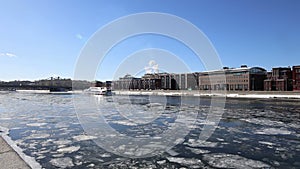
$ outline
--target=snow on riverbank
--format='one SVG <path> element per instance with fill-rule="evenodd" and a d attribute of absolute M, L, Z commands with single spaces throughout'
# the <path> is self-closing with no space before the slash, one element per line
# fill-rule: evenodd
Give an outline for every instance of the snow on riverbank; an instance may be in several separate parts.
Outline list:
<path fill-rule="evenodd" d="M 238 98 L 257 98 L 266 99 L 270 98 L 275 99 L 273 98 L 293 99 L 300 99 L 300 93 L 290 93 L 292 92 L 287 93 L 283 92 L 284 93 L 278 93 L 280 92 L 275 93 L 269 92 L 271 93 L 265 92 L 261 92 L 263 93 L 257 92 L 258 93 L 252 92 L 248 92 L 250 93 L 245 92 L 239 93 L 225 93 L 227 92 L 219 93 L 202 93 L 198 91 L 115 91 L 113 92 L 117 95 L 150 95 L 169 96 L 206 96 L 210 97 L 214 96 L 219 97 Z"/>

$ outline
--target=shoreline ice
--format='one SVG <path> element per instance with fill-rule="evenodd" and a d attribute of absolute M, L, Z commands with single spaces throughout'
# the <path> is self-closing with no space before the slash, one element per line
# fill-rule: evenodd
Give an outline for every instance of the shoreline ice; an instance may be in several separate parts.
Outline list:
<path fill-rule="evenodd" d="M 117 95 L 148 95 L 169 96 L 182 96 L 209 97 L 216 97 L 237 98 L 245 98 L 252 99 L 250 98 L 257 99 L 300 99 L 300 92 L 287 92 L 289 93 L 284 92 L 280 93 L 281 92 L 269 92 L 271 93 L 266 92 L 262 92 L 258 91 L 254 92 L 246 92 L 236 93 L 221 91 L 220 92 L 216 91 L 212 91 L 211 93 L 207 92 L 201 93 L 203 92 L 197 91 L 184 91 L 186 90 L 178 91 L 171 91 L 155 90 L 153 91 L 115 91 L 113 92 Z"/>

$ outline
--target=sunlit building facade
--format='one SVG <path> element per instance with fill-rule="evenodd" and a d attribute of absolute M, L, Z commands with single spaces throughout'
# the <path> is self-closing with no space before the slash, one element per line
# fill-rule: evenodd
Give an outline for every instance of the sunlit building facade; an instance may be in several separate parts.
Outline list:
<path fill-rule="evenodd" d="M 225 67 L 221 70 L 209 71 L 200 73 L 199 76 L 199 89 L 202 90 L 217 90 L 238 91 L 257 91 L 264 90 L 264 79 L 265 79 L 267 75 L 267 71 L 264 69 L 260 67 L 248 67 L 244 65 L 239 68 L 231 68 Z"/>
<path fill-rule="evenodd" d="M 264 90 L 267 91 L 291 91 L 293 90 L 293 86 L 292 71 L 290 67 L 279 67 L 275 68 L 272 68 L 272 71 L 268 78 L 264 80 Z"/>
<path fill-rule="evenodd" d="M 293 66 L 293 90 L 298 91 L 300 91 L 300 65 L 296 66 Z"/>

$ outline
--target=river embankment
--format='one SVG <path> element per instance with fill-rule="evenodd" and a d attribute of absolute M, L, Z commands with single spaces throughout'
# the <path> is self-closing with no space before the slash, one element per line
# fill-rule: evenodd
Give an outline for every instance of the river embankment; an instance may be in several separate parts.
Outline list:
<path fill-rule="evenodd" d="M 300 91 L 297 92 L 293 91 L 251 91 L 243 92 L 245 91 L 236 92 L 216 91 L 205 91 L 185 90 L 124 90 L 122 91 L 115 91 L 113 92 L 117 95 L 148 95 L 169 96 L 201 96 L 205 97 L 206 96 L 210 97 L 215 96 L 230 98 L 247 98 L 252 99 L 250 98 L 267 99 L 300 99 Z"/>
<path fill-rule="evenodd" d="M 42 168 L 40 164 L 39 163 L 35 161 L 35 159 L 24 154 L 22 149 L 18 147 L 16 143 L 9 137 L 9 130 L 6 128 L 0 126 L 0 164 L 3 168 L 12 169 L 17 168 L 28 169 L 32 168 L 33 169 L 38 169 Z"/>

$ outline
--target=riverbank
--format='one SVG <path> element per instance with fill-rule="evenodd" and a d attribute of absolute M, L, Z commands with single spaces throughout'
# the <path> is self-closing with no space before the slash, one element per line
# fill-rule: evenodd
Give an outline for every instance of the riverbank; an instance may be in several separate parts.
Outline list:
<path fill-rule="evenodd" d="M 221 91 L 206 91 L 186 90 L 124 90 L 120 91 L 113 91 L 113 94 L 118 95 L 148 95 L 169 96 L 188 96 L 209 97 L 213 97 L 211 96 L 220 97 L 233 98 L 264 99 L 300 99 L 300 91 L 246 91 L 248 92 L 242 91 L 235 92 Z M 42 90 L 19 90 L 15 92 L 22 93 L 47 94 L 62 95 L 82 94 L 84 92 L 79 90 L 75 91 L 61 92 L 53 92 Z M 6 93 L 9 91 L 0 91 L 0 93 Z"/>
<path fill-rule="evenodd" d="M 0 163 L 1 169 L 31 169 L 29 168 L 35 169 L 39 169 L 41 168 L 40 164 L 35 161 L 35 159 L 24 154 L 21 148 L 20 148 L 12 141 L 8 135 L 8 129 L 1 127 L 0 128 Z"/>
<path fill-rule="evenodd" d="M 130 90 L 132 91 L 115 91 L 113 92 L 117 95 L 151 95 L 172 96 L 206 96 L 210 97 L 215 96 L 219 97 L 238 98 L 249 98 L 270 99 L 275 99 L 279 98 L 286 99 L 300 99 L 300 92 L 282 91 L 259 91 L 239 92 L 227 92 L 221 91 L 223 92 L 211 91 L 198 91 L 178 90 L 179 91 L 171 90 L 154 90 L 150 91 L 150 90 L 139 91 L 135 90 Z"/>

